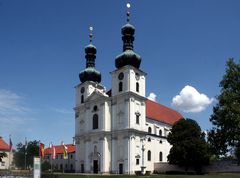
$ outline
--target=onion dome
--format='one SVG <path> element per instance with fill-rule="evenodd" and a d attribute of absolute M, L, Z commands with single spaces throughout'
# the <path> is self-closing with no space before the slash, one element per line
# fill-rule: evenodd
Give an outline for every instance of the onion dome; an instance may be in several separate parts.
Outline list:
<path fill-rule="evenodd" d="M 129 65 L 136 67 L 134 68 L 139 68 L 141 63 L 141 58 L 138 54 L 133 51 L 133 43 L 134 39 L 135 27 L 129 23 L 129 18 L 130 14 L 128 10 L 127 15 L 127 24 L 124 25 L 121 29 L 122 38 L 123 44 L 123 52 L 115 58 L 115 65 L 118 69 L 124 66 Z M 127 4 L 127 7 L 130 8 L 130 4 Z"/>
<path fill-rule="evenodd" d="M 85 47 L 85 51 L 86 55 L 85 54 L 86 62 L 86 68 L 84 70 L 80 72 L 79 77 L 81 82 L 83 83 L 87 81 L 91 81 L 99 83 L 101 82 L 101 73 L 95 69 L 95 62 L 97 50 L 95 46 L 92 43 L 92 32 L 93 28 L 91 26 L 90 28 L 90 32 L 91 30 L 90 37 L 90 44 Z"/>

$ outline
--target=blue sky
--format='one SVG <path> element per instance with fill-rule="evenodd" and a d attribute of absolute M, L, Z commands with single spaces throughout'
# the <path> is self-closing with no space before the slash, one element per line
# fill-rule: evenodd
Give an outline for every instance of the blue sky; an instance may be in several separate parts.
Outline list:
<path fill-rule="evenodd" d="M 79 72 L 85 67 L 84 48 L 89 42 L 89 25 L 94 27 L 93 43 L 97 48 L 96 68 L 102 73 L 102 84 L 111 89 L 111 80 L 109 72 L 115 70 L 114 61 L 116 56 L 122 52 L 121 28 L 126 22 L 126 1 L 99 0 L 73 0 L 67 1 L 59 0 L 43 1 L 31 0 L 0 0 L 0 135 L 7 140 L 10 133 L 14 144 L 23 140 L 26 136 L 28 140 L 40 140 L 47 144 L 51 142 L 59 144 L 63 141 L 70 144 L 74 135 L 74 115 L 73 108 L 75 104 L 75 93 L 74 86 L 80 83 L 78 76 Z M 240 0 L 234 0 L 144 0 L 140 1 L 131 0 L 131 22 L 136 28 L 134 47 L 135 51 L 140 54 L 142 58 L 141 69 L 147 73 L 147 97 L 152 91 L 156 96 L 159 103 L 172 107 L 181 112 L 184 116 L 195 119 L 205 131 L 213 126 L 209 121 L 213 106 L 217 102 L 212 99 L 220 93 L 219 82 L 224 74 L 226 60 L 230 57 L 234 57 L 239 62 L 240 48 Z M 196 95 L 196 101 L 188 101 L 188 94 Z M 191 108 L 191 104 L 202 105 L 201 109 Z M 172 103 L 175 96 L 175 104 Z"/>

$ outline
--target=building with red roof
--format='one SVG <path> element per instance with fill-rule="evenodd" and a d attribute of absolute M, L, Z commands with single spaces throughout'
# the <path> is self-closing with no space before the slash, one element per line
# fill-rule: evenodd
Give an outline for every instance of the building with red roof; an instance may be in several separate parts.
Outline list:
<path fill-rule="evenodd" d="M 6 143 L 2 137 L 0 135 L 0 153 L 6 153 L 7 157 L 3 157 L 0 163 L 0 169 L 9 169 L 10 165 L 11 166 L 13 158 L 13 154 L 10 148 L 10 145 Z"/>
<path fill-rule="evenodd" d="M 44 160 L 49 162 L 50 163 L 53 170 L 54 171 L 58 171 L 63 172 L 61 171 L 68 172 L 74 172 L 75 170 L 75 145 L 73 144 L 65 144 L 65 146 L 67 154 L 67 158 L 65 160 L 64 157 L 64 146 L 62 145 L 52 145 L 44 150 Z"/>
<path fill-rule="evenodd" d="M 101 83 L 101 73 L 97 69 L 95 62 L 97 52 L 97 48 L 92 43 L 92 30 L 90 33 L 90 44 L 85 47 L 86 66 L 79 74 L 80 83 L 75 88 L 76 95 L 75 114 L 75 128 L 76 154 L 76 164 L 75 166 L 76 172 L 101 173 L 134 174 L 136 170 L 144 173 L 147 171 L 154 172 L 154 163 L 159 162 L 167 162 L 167 157 L 171 148 L 167 140 L 167 136 L 171 130 L 173 124 L 181 119 L 182 115 L 176 111 L 154 101 L 149 100 L 146 96 L 146 74 L 140 67 L 142 59 L 140 55 L 134 51 L 134 39 L 135 27 L 129 21 L 130 12 L 127 12 L 127 23 L 121 29 L 121 38 L 123 42 L 123 50 L 115 59 L 115 69 L 110 73 L 111 77 L 111 90 L 107 91 Z"/>

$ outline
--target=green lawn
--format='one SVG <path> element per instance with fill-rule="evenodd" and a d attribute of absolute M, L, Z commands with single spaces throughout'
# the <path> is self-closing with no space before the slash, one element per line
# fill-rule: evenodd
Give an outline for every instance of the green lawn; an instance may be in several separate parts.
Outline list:
<path fill-rule="evenodd" d="M 161 175 L 143 176 L 138 176 L 120 175 L 103 175 L 105 176 L 97 175 L 73 175 L 69 174 L 58 175 L 58 178 L 130 178 L 128 177 L 133 178 L 240 178 L 240 173 L 238 174 L 228 173 L 230 174 L 224 173 L 226 174 L 219 174 L 201 175 Z"/>

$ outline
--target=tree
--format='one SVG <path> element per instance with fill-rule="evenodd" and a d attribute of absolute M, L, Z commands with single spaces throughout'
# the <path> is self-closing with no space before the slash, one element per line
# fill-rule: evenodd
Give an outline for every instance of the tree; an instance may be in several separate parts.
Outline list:
<path fill-rule="evenodd" d="M 236 147 L 235 150 L 235 155 L 237 159 L 237 164 L 240 165 L 240 147 Z"/>
<path fill-rule="evenodd" d="M 41 165 L 41 170 L 43 171 L 47 171 L 51 169 L 51 165 L 48 161 L 44 161 Z"/>
<path fill-rule="evenodd" d="M 207 165 L 209 162 L 210 155 L 209 154 L 209 148 L 208 144 L 205 140 L 205 135 L 201 130 L 200 126 L 197 123 L 197 122 L 191 119 L 181 119 L 173 125 L 172 129 L 167 138 L 168 142 L 172 145 L 172 147 L 168 156 L 168 160 L 170 164 L 176 164 L 180 166 L 184 166 L 186 172 L 191 167 L 193 167 L 197 173 L 200 173 L 203 165 Z"/>
<path fill-rule="evenodd" d="M 3 158 L 8 156 L 7 155 L 5 152 L 0 152 L 0 163 L 1 163 Z"/>
<path fill-rule="evenodd" d="M 230 148 L 240 147 L 240 89 L 240 64 L 236 64 L 231 57 L 226 64 L 226 71 L 220 84 L 221 89 L 220 94 L 217 98 L 218 102 L 214 108 L 213 106 L 213 113 L 210 118 L 210 120 L 213 124 L 213 128 L 209 131 L 208 136 L 209 143 L 211 144 L 211 148 L 214 154 L 219 155 L 223 155 L 228 152 Z"/>
<path fill-rule="evenodd" d="M 26 168 L 33 167 L 33 160 L 34 156 L 39 156 L 39 142 L 35 140 L 33 141 L 28 142 L 27 146 L 23 145 L 22 143 L 18 143 L 17 145 L 17 149 L 15 153 L 14 154 L 14 163 L 16 166 L 17 167 L 23 169 L 25 166 L 25 153 L 26 155 Z"/>

